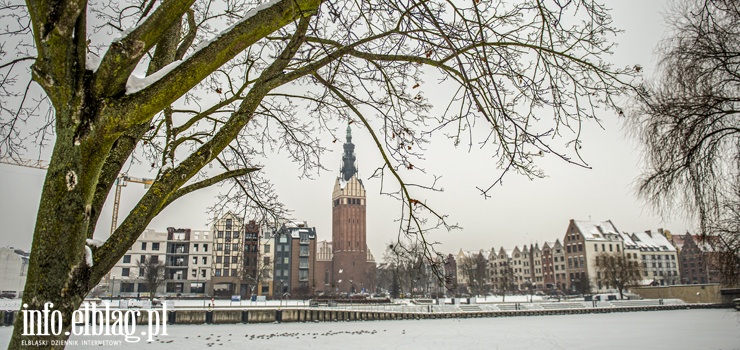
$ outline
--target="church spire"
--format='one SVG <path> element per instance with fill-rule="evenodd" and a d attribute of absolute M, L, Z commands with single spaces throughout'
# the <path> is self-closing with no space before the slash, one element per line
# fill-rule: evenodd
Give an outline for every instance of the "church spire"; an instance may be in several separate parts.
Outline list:
<path fill-rule="evenodd" d="M 342 157 L 342 161 L 341 176 L 344 181 L 349 181 L 350 178 L 358 172 L 355 165 L 354 145 L 352 142 L 351 129 L 348 123 L 346 134 L 346 141 L 343 147 L 344 149 L 344 153 Z"/>

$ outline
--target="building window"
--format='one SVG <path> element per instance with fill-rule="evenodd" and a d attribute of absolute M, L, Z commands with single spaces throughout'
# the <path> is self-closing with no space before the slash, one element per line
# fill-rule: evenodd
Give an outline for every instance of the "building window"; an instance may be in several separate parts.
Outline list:
<path fill-rule="evenodd" d="M 226 231 L 225 236 L 226 239 L 229 240 L 231 239 L 231 231 Z"/>
<path fill-rule="evenodd" d="M 233 221 L 232 219 L 226 219 L 226 228 L 227 230 L 231 230 L 232 229 Z"/>
<path fill-rule="evenodd" d="M 215 276 L 219 277 L 220 275 L 221 277 L 221 271 L 220 269 L 216 269 L 215 272 Z"/>
<path fill-rule="evenodd" d="M 131 259 L 131 256 L 129 255 L 124 255 L 123 259 L 123 263 L 130 263 Z"/>
<path fill-rule="evenodd" d="M 238 256 L 233 256 L 232 259 L 232 263 L 237 263 L 238 261 Z"/>
<path fill-rule="evenodd" d="M 207 265 L 207 257 L 202 257 L 202 263 L 203 265 Z"/>
<path fill-rule="evenodd" d="M 200 275 L 201 273 L 201 277 L 206 277 L 206 271 L 207 270 L 203 269 L 199 272 L 201 272 Z"/>
<path fill-rule="evenodd" d="M 159 251 L 160 247 L 160 243 L 155 242 L 153 243 L 152 244 L 152 250 L 155 251 Z"/>
<path fill-rule="evenodd" d="M 199 248 L 199 244 L 195 243 L 197 244 L 194 244 L 193 249 L 194 252 L 198 252 Z"/>
<path fill-rule="evenodd" d="M 150 257 L 150 262 L 154 264 L 156 264 L 160 261 L 158 261 L 159 256 L 155 255 L 154 255 Z"/>
<path fill-rule="evenodd" d="M 236 250 L 235 251 L 239 249 L 239 245 L 237 243 L 233 243 L 235 244 L 232 244 L 232 250 Z"/>
<path fill-rule="evenodd" d="M 208 251 L 208 244 L 203 244 L 203 251 L 206 252 Z"/>
<path fill-rule="evenodd" d="M 238 277 L 237 271 L 236 269 L 232 269 L 231 271 L 231 275 L 236 277 L 237 275 Z"/>
<path fill-rule="evenodd" d="M 129 276 L 130 272 L 130 268 L 122 268 L 121 275 L 124 276 Z"/>
<path fill-rule="evenodd" d="M 228 277 L 229 275 L 229 269 L 223 269 L 223 275 L 224 277 Z"/>
<path fill-rule="evenodd" d="M 195 257 L 192 257 L 192 263 L 193 265 L 197 265 L 198 261 L 197 257 L 193 256 Z M 195 276 L 195 273 L 193 273 L 193 276 Z"/>
<path fill-rule="evenodd" d="M 216 258 L 216 262 L 217 264 L 222 263 L 222 256 L 217 256 Z"/>
<path fill-rule="evenodd" d="M 223 244 L 219 243 L 220 244 L 217 244 L 216 250 L 218 251 L 222 251 L 223 249 Z"/>
<path fill-rule="evenodd" d="M 147 242 L 142 242 L 141 245 L 141 250 L 144 251 L 146 250 L 147 246 Z"/>

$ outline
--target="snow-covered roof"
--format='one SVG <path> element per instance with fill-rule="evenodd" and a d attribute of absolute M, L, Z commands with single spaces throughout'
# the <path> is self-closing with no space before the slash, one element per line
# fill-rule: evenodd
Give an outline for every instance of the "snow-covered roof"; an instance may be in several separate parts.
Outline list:
<path fill-rule="evenodd" d="M 610 220 L 604 221 L 578 221 L 574 220 L 575 225 L 586 240 L 611 240 L 608 236 L 614 236 L 619 234 L 619 232 L 612 222 Z"/>
<path fill-rule="evenodd" d="M 658 233 L 639 232 L 629 235 L 621 235 L 626 238 L 629 237 L 629 242 L 625 238 L 625 246 L 635 246 L 642 251 L 652 251 L 675 252 L 676 248 L 670 243 L 666 237 Z"/>

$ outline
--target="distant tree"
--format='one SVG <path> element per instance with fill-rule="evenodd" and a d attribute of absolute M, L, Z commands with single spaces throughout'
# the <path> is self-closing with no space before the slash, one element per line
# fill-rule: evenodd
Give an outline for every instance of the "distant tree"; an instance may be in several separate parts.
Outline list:
<path fill-rule="evenodd" d="M 508 265 L 508 262 L 503 262 L 501 266 L 498 267 L 497 272 L 497 287 L 502 293 L 502 301 L 505 301 L 505 297 L 507 292 L 512 290 L 515 277 L 514 274 L 513 268 Z"/>
<path fill-rule="evenodd" d="M 635 107 L 629 118 L 636 134 L 645 146 L 646 171 L 639 180 L 639 194 L 663 215 L 668 216 L 676 212 L 698 219 L 700 231 L 699 240 L 714 247 L 716 251 L 726 252 L 717 263 L 728 283 L 738 282 L 740 262 L 740 158 L 740 61 L 740 7 L 736 0 L 685 0 L 677 4 L 668 17 L 671 26 L 670 35 L 659 47 L 659 72 L 655 79 L 636 89 Z"/>
<path fill-rule="evenodd" d="M 149 294 L 149 299 L 152 303 L 156 295 L 156 291 L 165 283 L 165 265 L 161 262 L 156 262 L 150 257 L 144 257 L 137 264 L 140 270 L 140 276 L 138 276 L 144 280 L 144 285 Z"/>
<path fill-rule="evenodd" d="M 366 285 L 364 287 L 368 293 L 375 293 L 378 285 L 378 277 L 379 272 L 376 266 L 372 264 L 367 264 L 365 274 L 366 276 L 365 281 Z"/>
<path fill-rule="evenodd" d="M 292 296 L 298 299 L 304 300 L 307 299 L 311 298 L 313 295 L 312 290 L 310 286 L 306 285 L 307 286 L 301 286 L 293 288 L 292 292 Z"/>
<path fill-rule="evenodd" d="M 611 253 L 603 252 L 598 254 L 594 258 L 594 264 L 597 275 L 596 281 L 601 285 L 608 287 L 615 288 L 619 291 L 620 299 L 623 299 L 623 291 L 630 286 L 636 285 L 642 280 L 642 270 L 638 261 L 627 259 L 623 253 Z"/>
<path fill-rule="evenodd" d="M 486 197 L 509 171 L 534 178 L 545 176 L 536 164 L 537 157 L 546 155 L 586 167 L 579 155 L 582 122 L 597 119 L 599 107 L 613 108 L 635 70 L 611 67 L 607 59 L 615 30 L 607 7 L 591 0 L 551 1 L 527 0 L 514 1 L 280 0 L 273 1 L 151 0 L 103 1 L 59 0 L 51 1 L 3 2 L 0 55 L 0 155 L 18 157 L 35 143 L 52 144 L 48 171 L 41 193 L 23 302 L 38 311 L 49 301 L 63 314 L 64 328 L 56 340 L 68 339 L 72 315 L 90 289 L 106 275 L 155 217 L 175 201 L 195 191 L 225 182 L 230 185 L 214 208 L 231 207 L 274 219 L 288 215 L 260 164 L 279 150 L 298 163 L 302 175 L 311 175 L 323 168 L 321 158 L 327 143 L 336 138 L 338 123 L 354 122 L 374 141 L 381 160 L 372 176 L 384 178 L 382 191 L 399 200 L 399 236 L 421 237 L 428 262 L 436 256 L 423 237 L 430 230 L 456 227 L 426 199 L 422 190 L 442 190 L 432 174 L 422 177 L 426 146 L 433 138 L 450 138 L 449 146 L 483 147 L 490 155 L 500 170 L 479 188 Z M 105 242 L 90 241 L 115 180 L 132 162 L 150 167 L 155 181 Z M 22 320 L 18 317 L 9 348 L 21 348 Z M 448 101 L 429 101 L 431 90 L 444 89 Z M 31 343 L 49 338 L 25 337 Z M 432 113 L 433 102 L 441 109 Z"/>
<path fill-rule="evenodd" d="M 390 293 L 392 298 L 399 298 L 401 292 L 400 287 L 399 279 L 397 270 L 394 269 L 392 275 L 392 279 L 391 290 L 390 288 L 391 293 Z"/>
<path fill-rule="evenodd" d="M 483 287 L 488 279 L 487 260 L 480 251 L 479 253 L 464 257 L 458 261 L 458 266 L 466 281 L 472 295 L 480 295 L 483 290 Z"/>
<path fill-rule="evenodd" d="M 574 283 L 575 291 L 580 294 L 586 294 L 591 292 L 592 288 L 592 286 L 589 278 L 578 278 Z"/>

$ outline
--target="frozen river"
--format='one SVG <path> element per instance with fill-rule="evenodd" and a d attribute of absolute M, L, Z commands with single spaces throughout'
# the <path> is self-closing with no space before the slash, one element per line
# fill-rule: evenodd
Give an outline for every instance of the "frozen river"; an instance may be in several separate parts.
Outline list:
<path fill-rule="evenodd" d="M 740 349 L 740 313 L 730 309 L 703 309 L 699 310 L 684 310 L 528 317 L 384 321 L 265 324 L 205 325 L 169 325 L 167 336 L 160 336 L 153 342 L 125 343 L 122 337 L 72 337 L 69 349 L 94 349 L 109 348 L 134 349 L 295 349 L 546 349 Z M 11 332 L 11 327 L 0 327 L 0 349 L 6 348 Z M 112 340 L 114 345 L 102 346 L 99 340 Z M 83 342 L 97 341 L 86 347 Z"/>

